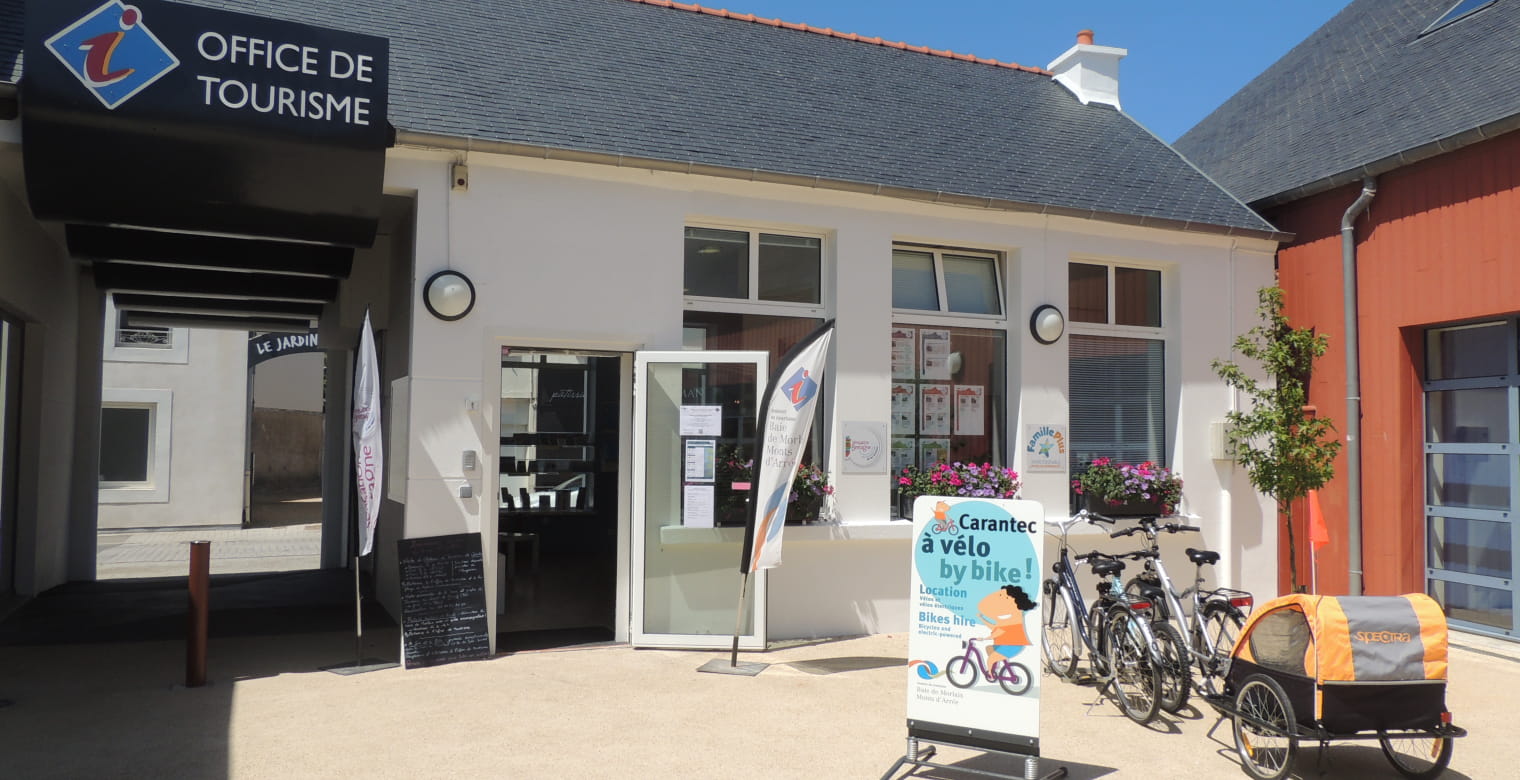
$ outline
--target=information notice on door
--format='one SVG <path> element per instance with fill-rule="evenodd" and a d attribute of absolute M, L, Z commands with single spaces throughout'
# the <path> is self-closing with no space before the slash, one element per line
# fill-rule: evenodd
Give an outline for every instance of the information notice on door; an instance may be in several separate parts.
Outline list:
<path fill-rule="evenodd" d="M 1045 597 L 1040 588 L 1043 508 L 1033 501 L 921 496 L 915 500 L 909 625 L 907 715 L 910 736 L 941 743 L 1038 756 L 1040 681 L 1039 625 Z"/>
<path fill-rule="evenodd" d="M 482 659 L 491 656 L 480 535 L 464 534 L 398 540 L 398 553 L 401 596 L 403 659 L 406 668 L 431 666 L 460 661 Z"/>

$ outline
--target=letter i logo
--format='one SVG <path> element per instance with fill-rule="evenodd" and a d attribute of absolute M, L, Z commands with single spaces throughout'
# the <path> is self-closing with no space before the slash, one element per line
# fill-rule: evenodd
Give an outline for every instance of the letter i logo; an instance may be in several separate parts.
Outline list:
<path fill-rule="evenodd" d="M 109 1 L 46 41 L 46 46 L 82 84 L 108 109 L 114 109 L 178 66 L 179 61 L 147 27 L 140 9 L 115 0 Z"/>

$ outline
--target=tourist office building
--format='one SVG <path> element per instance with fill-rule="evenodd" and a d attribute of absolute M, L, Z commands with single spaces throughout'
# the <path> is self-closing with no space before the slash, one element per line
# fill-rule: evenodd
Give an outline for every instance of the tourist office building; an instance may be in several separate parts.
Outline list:
<path fill-rule="evenodd" d="M 895 471 L 951 460 L 1012 466 L 1049 517 L 1070 513 L 1072 473 L 1095 457 L 1162 463 L 1179 471 L 1203 538 L 1178 541 L 1222 551 L 1219 580 L 1267 595 L 1275 590 L 1276 514 L 1209 434 L 1241 402 L 1209 369 L 1255 321 L 1256 290 L 1271 283 L 1279 233 L 1118 109 L 1119 50 L 1083 37 L 1044 69 L 659 0 L 438 2 L 399 12 L 393 3 L 272 0 L 256 4 L 143 0 L 0 1 L 0 313 L 3 317 L 5 436 L 0 588 L 22 598 L 93 575 L 101 434 L 100 357 L 106 299 L 124 324 L 299 334 L 315 326 L 328 356 L 323 566 L 349 567 L 350 377 L 365 312 L 377 332 L 385 479 L 375 552 L 363 560 L 379 602 L 399 616 L 398 540 L 467 534 L 481 540 L 490 633 L 587 629 L 642 646 L 725 646 L 735 626 L 741 529 L 760 392 L 781 354 L 830 319 L 837 324 L 805 463 L 833 492 L 804 490 L 789 511 L 782 566 L 754 577 L 742 642 L 906 630 L 910 523 L 900 520 Z M 169 492 L 234 489 L 177 481 Z M 196 458 L 173 441 L 161 458 Z"/>

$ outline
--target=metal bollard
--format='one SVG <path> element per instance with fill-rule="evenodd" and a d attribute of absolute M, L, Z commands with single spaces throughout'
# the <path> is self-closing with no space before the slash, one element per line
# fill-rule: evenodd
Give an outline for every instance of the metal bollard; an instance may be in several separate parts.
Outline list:
<path fill-rule="evenodd" d="M 188 606 L 186 668 L 186 688 L 200 687 L 206 685 L 207 663 L 207 646 L 209 615 L 209 565 L 210 541 L 196 541 L 191 543 L 188 583 L 189 601 Z"/>

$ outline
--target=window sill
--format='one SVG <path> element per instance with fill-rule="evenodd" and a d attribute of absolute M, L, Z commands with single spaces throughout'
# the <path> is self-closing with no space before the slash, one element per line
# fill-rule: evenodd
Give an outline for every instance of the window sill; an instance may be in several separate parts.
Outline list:
<path fill-rule="evenodd" d="M 783 534 L 786 542 L 817 542 L 907 540 L 911 538 L 912 522 L 899 520 L 895 521 L 877 521 L 840 524 L 820 524 L 788 526 Z M 661 528 L 661 543 L 667 545 L 692 544 L 721 544 L 742 543 L 745 529 L 741 527 L 701 528 L 690 528 L 672 525 Z"/>

